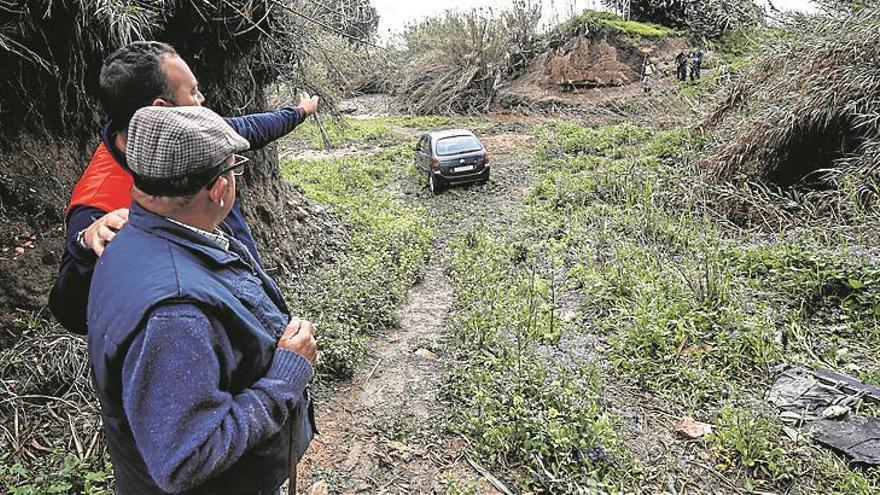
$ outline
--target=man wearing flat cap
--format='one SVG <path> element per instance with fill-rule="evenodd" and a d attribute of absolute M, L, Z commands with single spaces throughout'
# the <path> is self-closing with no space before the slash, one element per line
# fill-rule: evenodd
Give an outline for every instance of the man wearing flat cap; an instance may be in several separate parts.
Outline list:
<path fill-rule="evenodd" d="M 128 225 L 118 233 L 96 265 L 88 301 L 89 354 L 118 493 L 274 494 L 289 474 L 291 457 L 300 458 L 315 433 L 308 387 L 317 353 L 310 322 L 290 317 L 281 292 L 242 243 L 217 228 L 232 208 L 236 193 L 235 180 L 245 162 L 235 154 L 248 148 L 250 144 L 213 112 L 203 107 L 145 107 L 135 112 L 128 129 L 128 161 L 138 193 L 131 206 Z"/>

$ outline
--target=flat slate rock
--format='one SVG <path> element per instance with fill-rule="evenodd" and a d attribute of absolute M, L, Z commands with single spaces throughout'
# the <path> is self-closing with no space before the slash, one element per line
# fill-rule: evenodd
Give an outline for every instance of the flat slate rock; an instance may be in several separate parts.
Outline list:
<path fill-rule="evenodd" d="M 873 418 L 866 418 L 850 415 L 845 421 L 824 420 L 813 423 L 810 428 L 816 441 L 840 452 L 850 458 L 853 463 L 873 466 L 880 465 L 880 420 Z"/>

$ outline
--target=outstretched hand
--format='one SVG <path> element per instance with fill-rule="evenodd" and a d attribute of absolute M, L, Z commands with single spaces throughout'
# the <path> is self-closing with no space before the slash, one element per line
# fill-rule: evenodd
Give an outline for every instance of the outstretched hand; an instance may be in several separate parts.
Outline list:
<path fill-rule="evenodd" d="M 107 245 L 115 236 L 117 231 L 121 229 L 128 221 L 129 211 L 126 207 L 106 214 L 91 224 L 85 231 L 83 235 L 83 239 L 86 246 L 94 251 L 96 255 L 100 257 L 103 253 Z"/>
<path fill-rule="evenodd" d="M 319 103 L 319 98 L 317 95 L 311 96 L 306 92 L 302 92 L 300 95 L 299 105 L 303 110 L 306 116 L 309 116 L 313 114 L 317 111 Z"/>

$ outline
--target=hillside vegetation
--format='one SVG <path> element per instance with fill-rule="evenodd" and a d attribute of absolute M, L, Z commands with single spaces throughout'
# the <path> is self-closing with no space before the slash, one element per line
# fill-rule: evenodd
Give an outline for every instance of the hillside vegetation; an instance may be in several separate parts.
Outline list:
<path fill-rule="evenodd" d="M 834 17 L 800 18 L 795 26 L 802 35 L 781 37 L 769 45 L 765 53 L 735 76 L 705 120 L 705 128 L 712 130 L 715 137 L 711 152 L 706 155 L 705 167 L 709 181 L 734 184 L 747 191 L 755 207 L 749 208 L 734 197 L 728 207 L 749 217 L 748 222 L 755 222 L 762 212 L 785 223 L 813 222 L 827 220 L 833 223 L 850 222 L 861 223 L 873 217 L 878 200 L 878 182 L 880 170 L 880 103 L 876 96 L 880 91 L 880 69 L 874 61 L 880 57 L 880 10 L 874 8 Z"/>

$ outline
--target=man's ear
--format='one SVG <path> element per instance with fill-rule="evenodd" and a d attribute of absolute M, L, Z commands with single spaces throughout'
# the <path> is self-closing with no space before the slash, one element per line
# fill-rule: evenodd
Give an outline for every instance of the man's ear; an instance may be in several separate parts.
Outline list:
<path fill-rule="evenodd" d="M 157 97 L 152 101 L 151 105 L 153 106 L 166 107 L 170 107 L 175 106 L 173 103 L 168 101 L 161 97 Z"/>
<path fill-rule="evenodd" d="M 214 183 L 209 190 L 209 197 L 211 200 L 219 205 L 225 195 L 227 190 L 230 185 L 230 182 L 228 178 L 224 176 L 220 176 Z"/>

